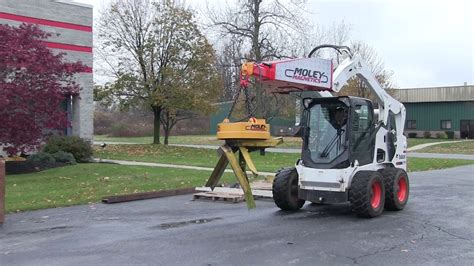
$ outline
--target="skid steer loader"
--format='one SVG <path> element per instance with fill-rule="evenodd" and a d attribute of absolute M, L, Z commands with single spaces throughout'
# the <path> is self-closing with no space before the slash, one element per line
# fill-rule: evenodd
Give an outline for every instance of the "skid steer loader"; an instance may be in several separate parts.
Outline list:
<path fill-rule="evenodd" d="M 242 66 L 241 84 L 247 87 L 249 80 L 254 79 L 265 89 L 278 93 L 286 93 L 298 91 L 316 91 L 320 97 L 302 99 L 303 112 L 301 122 L 301 133 L 303 140 L 301 157 L 292 168 L 281 169 L 276 175 L 273 185 L 273 196 L 275 204 L 282 210 L 293 211 L 300 209 L 307 200 L 317 204 L 328 204 L 350 202 L 353 211 L 363 217 L 375 217 L 380 215 L 384 209 L 402 210 L 407 203 L 409 192 L 409 180 L 406 172 L 407 162 L 406 154 L 407 146 L 406 138 L 403 134 L 406 112 L 403 105 L 388 94 L 380 85 L 367 65 L 358 54 L 353 54 L 347 46 L 323 45 L 313 49 L 307 58 L 303 58 L 259 63 L 246 63 Z M 363 80 L 365 84 L 374 94 L 376 99 L 375 103 L 367 99 L 348 96 L 334 96 L 355 76 Z M 332 60 L 311 57 L 321 48 L 330 48 L 349 56 L 334 70 Z"/>

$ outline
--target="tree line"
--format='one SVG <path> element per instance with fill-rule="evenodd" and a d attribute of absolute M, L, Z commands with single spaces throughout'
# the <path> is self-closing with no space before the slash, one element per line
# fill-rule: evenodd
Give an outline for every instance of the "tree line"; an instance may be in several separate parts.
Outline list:
<path fill-rule="evenodd" d="M 154 143 L 160 143 L 160 127 L 164 129 L 164 143 L 168 144 L 168 137 L 173 127 L 179 120 L 192 118 L 196 111 L 206 113 L 213 110 L 211 104 L 220 101 L 237 101 L 236 114 L 242 114 L 246 105 L 252 116 L 265 118 L 270 121 L 275 115 L 294 116 L 294 97 L 268 94 L 257 86 L 250 88 L 247 95 L 238 94 L 240 66 L 245 61 L 264 61 L 305 56 L 313 46 L 323 43 L 345 45 L 349 43 L 353 50 L 360 52 L 369 63 L 377 77 L 384 87 L 391 87 L 391 73 L 385 70 L 383 64 L 372 47 L 360 41 L 350 40 L 350 26 L 342 22 L 325 28 L 312 24 L 309 20 L 309 14 L 305 10 L 306 1 L 262 0 L 238 0 L 207 8 L 203 16 L 207 18 L 203 26 L 198 26 L 195 11 L 186 6 L 185 2 L 176 0 L 115 0 L 103 12 L 97 27 L 100 45 L 100 57 L 113 81 L 97 87 L 95 98 L 110 105 L 114 104 L 124 110 L 139 106 L 152 112 L 154 116 Z M 368 97 L 368 90 L 360 80 L 353 79 L 342 93 Z M 337 56 L 329 54 L 324 56 L 334 57 L 336 61 L 343 60 Z"/>

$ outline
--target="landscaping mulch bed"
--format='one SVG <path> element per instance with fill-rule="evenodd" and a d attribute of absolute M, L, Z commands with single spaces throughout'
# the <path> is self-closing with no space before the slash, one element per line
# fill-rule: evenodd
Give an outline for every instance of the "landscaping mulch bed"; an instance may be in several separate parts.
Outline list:
<path fill-rule="evenodd" d="M 70 164 L 66 163 L 60 163 L 58 162 L 52 163 L 36 162 L 26 161 L 7 161 L 6 164 L 6 175 L 22 174 L 42 171 L 47 169 L 65 166 Z"/>

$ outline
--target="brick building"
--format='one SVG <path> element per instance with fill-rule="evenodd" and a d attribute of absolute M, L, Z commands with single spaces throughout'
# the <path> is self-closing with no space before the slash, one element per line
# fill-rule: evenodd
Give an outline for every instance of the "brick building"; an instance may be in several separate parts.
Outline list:
<path fill-rule="evenodd" d="M 43 30 L 53 35 L 44 43 L 55 53 L 62 52 L 66 53 L 65 59 L 72 62 L 80 61 L 88 67 L 85 72 L 77 75 L 77 82 L 81 88 L 79 97 L 71 97 L 65 101 L 64 107 L 67 111 L 69 120 L 72 123 L 70 128 L 65 129 L 68 135 L 74 135 L 91 141 L 93 137 L 93 75 L 92 71 L 93 61 L 93 37 L 92 33 L 93 11 L 92 6 L 86 5 L 64 0 L 0 0 L 0 23 L 15 26 L 25 23 L 37 24 Z"/>

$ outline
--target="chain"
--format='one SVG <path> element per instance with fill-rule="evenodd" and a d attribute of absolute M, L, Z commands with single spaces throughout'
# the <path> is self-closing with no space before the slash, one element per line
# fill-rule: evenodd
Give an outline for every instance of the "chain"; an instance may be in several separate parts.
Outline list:
<path fill-rule="evenodd" d="M 239 87 L 239 88 L 235 95 L 234 94 L 234 99 L 231 107 L 227 116 L 227 119 L 230 119 L 231 113 L 232 115 L 233 109 L 234 109 L 239 97 L 240 97 L 240 91 L 243 89 Z"/>
<path fill-rule="evenodd" d="M 249 117 L 252 115 L 251 108 L 251 104 L 250 99 L 249 92 L 247 88 L 244 88 L 245 98 L 245 102 L 246 112 Z"/>

